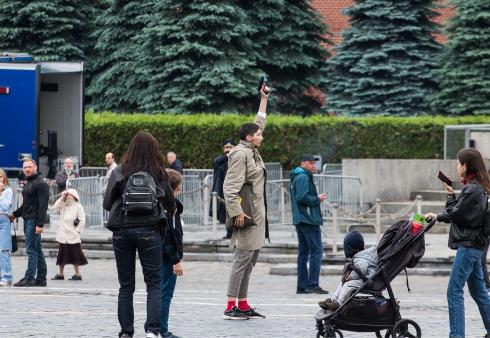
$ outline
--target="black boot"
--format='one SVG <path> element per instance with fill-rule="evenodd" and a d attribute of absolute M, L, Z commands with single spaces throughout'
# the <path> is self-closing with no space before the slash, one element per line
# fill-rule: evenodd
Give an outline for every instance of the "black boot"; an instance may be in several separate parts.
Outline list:
<path fill-rule="evenodd" d="M 28 279 L 25 277 L 18 281 L 18 282 L 13 284 L 14 287 L 32 287 L 36 286 L 36 281 L 33 279 Z"/>

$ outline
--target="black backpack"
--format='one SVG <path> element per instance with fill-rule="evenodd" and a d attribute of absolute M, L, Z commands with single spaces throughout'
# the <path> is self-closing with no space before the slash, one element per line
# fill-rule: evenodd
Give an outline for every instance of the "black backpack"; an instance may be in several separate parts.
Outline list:
<path fill-rule="evenodd" d="M 142 171 L 132 174 L 128 179 L 123 194 L 123 203 L 122 207 L 125 214 L 152 214 L 154 210 L 158 205 L 157 192 L 156 194 L 157 188 L 154 178 L 149 173 Z"/>

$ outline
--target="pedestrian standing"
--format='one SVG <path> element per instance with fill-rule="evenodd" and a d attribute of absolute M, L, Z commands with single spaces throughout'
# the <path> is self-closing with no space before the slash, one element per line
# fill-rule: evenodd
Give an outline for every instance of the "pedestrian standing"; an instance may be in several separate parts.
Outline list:
<path fill-rule="evenodd" d="M 47 286 L 46 278 L 47 272 L 47 268 L 42 248 L 41 240 L 41 236 L 46 218 L 49 195 L 49 189 L 48 185 L 41 177 L 37 170 L 37 164 L 35 160 L 26 158 L 23 162 L 23 173 L 27 182 L 22 189 L 23 203 L 9 218 L 12 221 L 19 217 L 23 217 L 24 223 L 25 245 L 28 258 L 28 264 L 24 278 L 13 285 L 17 287 Z"/>
<path fill-rule="evenodd" d="M 229 154 L 235 145 L 232 141 L 228 140 L 223 143 L 223 153 L 215 158 L 213 162 L 213 177 L 212 192 L 216 192 L 218 197 L 217 210 L 216 212 L 218 221 L 222 224 L 226 224 L 226 209 L 224 201 L 223 185 L 228 169 L 228 160 Z M 226 236 L 222 239 L 231 239 L 233 228 L 230 226 L 226 228 Z M 209 215 L 213 217 L 212 201 L 211 199 L 210 206 L 211 204 Z"/>
<path fill-rule="evenodd" d="M 79 267 L 88 264 L 87 260 L 81 248 L 81 238 L 85 225 L 85 214 L 84 209 L 80 202 L 80 198 L 78 192 L 74 189 L 68 189 L 63 191 L 61 196 L 55 203 L 51 209 L 60 213 L 60 221 L 58 226 L 56 240 L 59 244 L 59 248 L 56 263 L 59 267 L 59 272 L 51 280 L 64 280 L 64 269 L 65 265 L 74 265 L 75 274 L 69 279 L 75 281 L 81 281 L 82 278 Z"/>
<path fill-rule="evenodd" d="M 11 261 L 12 248 L 11 227 L 10 221 L 8 217 L 12 203 L 13 195 L 13 191 L 10 185 L 6 174 L 4 170 L 0 169 L 0 287 L 11 286 L 13 281 Z"/>
<path fill-rule="evenodd" d="M 178 159 L 176 153 L 172 151 L 167 153 L 167 159 L 169 166 L 169 168 L 175 170 L 181 174 L 183 175 L 184 174 L 183 170 L 183 166 L 182 162 Z"/>
<path fill-rule="evenodd" d="M 157 140 L 148 132 L 139 131 L 134 137 L 122 159 L 122 163 L 111 174 L 104 197 L 103 208 L 111 212 L 106 226 L 113 232 L 112 242 L 115 255 L 119 282 L 120 286 L 118 298 L 118 317 L 121 328 L 119 336 L 125 338 L 134 336 L 134 320 L 133 297 L 135 289 L 135 262 L 137 251 L 142 268 L 147 292 L 147 319 L 144 327 L 148 337 L 158 337 L 160 333 L 161 309 L 161 294 L 160 290 L 162 259 L 162 236 L 167 219 L 166 212 L 173 214 L 175 207 L 174 197 L 168 181 L 168 176 L 163 168 L 164 160 Z"/>
<path fill-rule="evenodd" d="M 482 251 L 487 242 L 487 238 L 484 233 L 484 223 L 487 206 L 487 198 L 486 194 L 490 193 L 490 179 L 481 155 L 477 150 L 470 148 L 459 151 L 457 155 L 457 170 L 464 186 L 459 196 L 456 196 L 452 187 L 444 183 L 448 196 L 445 211 L 439 214 L 429 213 L 424 217 L 451 224 L 448 244 L 451 249 L 457 250 L 450 275 L 447 294 L 450 328 L 450 338 L 459 338 L 465 336 L 465 324 L 464 287 L 467 282 L 470 294 L 478 306 L 482 320 L 487 331 L 486 338 L 490 338 L 490 298 L 483 279 L 481 261 Z"/>
<path fill-rule="evenodd" d="M 240 142 L 230 153 L 228 170 L 224 183 L 224 197 L 230 225 L 234 227 L 231 244 L 236 246 L 233 264 L 230 274 L 227 294 L 228 302 L 222 318 L 227 319 L 266 318 L 248 304 L 248 288 L 251 272 L 256 263 L 260 250 L 264 244 L 264 239 L 269 237 L 266 204 L 266 168 L 258 150 L 263 140 L 262 133 L 265 126 L 268 95 L 270 89 L 264 85 L 260 89 L 261 97 L 260 106 L 254 123 L 244 123 L 239 130 Z"/>
<path fill-rule="evenodd" d="M 79 174 L 75 171 L 73 169 L 73 160 L 71 157 L 67 157 L 64 161 L 64 170 L 61 171 L 56 174 L 55 179 L 58 189 L 58 193 L 64 191 L 66 188 L 66 183 L 68 179 L 77 178 L 79 177 Z"/>
<path fill-rule="evenodd" d="M 324 294 L 329 292 L 319 287 L 319 280 L 323 255 L 321 228 L 323 221 L 320 204 L 327 199 L 325 194 L 318 194 L 313 179 L 313 175 L 316 169 L 316 160 L 314 156 L 307 154 L 300 159 L 300 167 L 295 168 L 290 174 L 291 185 L 290 192 L 293 217 L 293 224 L 295 224 L 298 240 L 297 273 L 297 294 L 309 293 Z"/>
<path fill-rule="evenodd" d="M 178 172 L 172 169 L 167 169 L 170 184 L 174 194 L 176 205 L 176 210 L 173 216 L 170 214 L 168 225 L 165 230 L 164 239 L 162 243 L 162 256 L 163 260 L 162 264 L 161 285 L 161 304 L 162 308 L 161 331 L 162 338 L 180 338 L 168 331 L 169 323 L 168 325 L 171 300 L 172 300 L 177 280 L 177 276 L 183 276 L 183 269 L 181 261 L 183 257 L 183 230 L 181 220 L 181 215 L 183 211 L 183 205 L 175 196 L 181 192 L 182 184 L 182 175 Z"/>
<path fill-rule="evenodd" d="M 111 152 L 110 152 L 105 155 L 105 161 L 108 168 L 106 175 L 107 180 L 111 175 L 112 171 L 117 167 L 117 163 L 116 163 L 114 154 Z"/>

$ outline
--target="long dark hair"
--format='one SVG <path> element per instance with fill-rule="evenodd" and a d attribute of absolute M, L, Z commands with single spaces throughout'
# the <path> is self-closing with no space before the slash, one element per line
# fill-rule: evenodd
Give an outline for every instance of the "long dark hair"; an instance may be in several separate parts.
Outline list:
<path fill-rule="evenodd" d="M 490 177 L 487 171 L 481 154 L 478 150 L 471 148 L 467 148 L 459 151 L 457 155 L 458 160 L 460 164 L 466 165 L 466 175 L 474 174 L 477 181 L 482 184 L 486 192 L 490 194 Z"/>
<path fill-rule="evenodd" d="M 152 175 L 156 181 L 168 181 L 168 176 L 163 167 L 165 161 L 158 142 L 152 134 L 144 131 L 139 131 L 132 140 L 126 152 L 122 157 L 121 168 L 123 174 L 127 177 L 139 171 L 145 171 Z"/>

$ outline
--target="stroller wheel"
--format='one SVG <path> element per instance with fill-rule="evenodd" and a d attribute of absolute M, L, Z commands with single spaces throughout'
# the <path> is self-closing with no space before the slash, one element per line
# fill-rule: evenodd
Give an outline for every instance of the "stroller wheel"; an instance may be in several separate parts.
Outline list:
<path fill-rule="evenodd" d="M 415 321 L 407 319 L 402 319 L 394 325 L 394 326 L 391 330 L 387 332 L 387 337 L 389 337 L 388 332 L 392 331 L 391 332 L 392 338 L 421 338 L 422 336 L 420 327 Z"/>
<path fill-rule="evenodd" d="M 343 335 L 341 331 L 337 329 L 330 327 L 325 333 L 323 337 L 326 338 L 343 338 Z"/>

